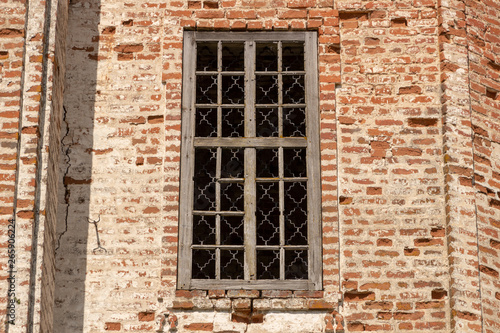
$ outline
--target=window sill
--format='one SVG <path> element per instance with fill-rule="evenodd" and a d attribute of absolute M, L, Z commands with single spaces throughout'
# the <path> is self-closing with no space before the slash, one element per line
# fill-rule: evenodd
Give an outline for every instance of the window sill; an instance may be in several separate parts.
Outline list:
<path fill-rule="evenodd" d="M 324 291 L 303 291 L 281 290 L 220 290 L 212 289 L 210 290 L 177 290 L 175 299 L 172 308 L 174 310 L 221 310 L 236 311 L 246 303 L 251 304 L 253 311 L 310 311 L 314 310 L 321 311 L 333 311 L 339 305 L 335 302 L 331 302 L 324 300 Z"/>

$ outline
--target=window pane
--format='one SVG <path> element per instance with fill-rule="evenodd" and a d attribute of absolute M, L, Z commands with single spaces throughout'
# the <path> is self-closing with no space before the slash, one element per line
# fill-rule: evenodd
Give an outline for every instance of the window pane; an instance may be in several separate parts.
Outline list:
<path fill-rule="evenodd" d="M 197 82 L 196 89 L 196 103 L 201 104 L 217 104 L 217 75 L 200 75 L 196 77 Z"/>
<path fill-rule="evenodd" d="M 258 108 L 256 111 L 256 125 L 257 137 L 278 137 L 278 108 Z"/>
<path fill-rule="evenodd" d="M 221 279 L 243 279 L 244 275 L 244 251 L 240 250 L 221 250 L 221 266 L 220 271 L 221 275 Z"/>
<path fill-rule="evenodd" d="M 305 250 L 289 250 L 285 252 L 285 279 L 308 279 L 307 251 Z"/>
<path fill-rule="evenodd" d="M 283 104 L 301 104 L 305 103 L 305 96 L 304 79 L 304 75 L 283 75 Z"/>
<path fill-rule="evenodd" d="M 221 211 L 244 211 L 244 197 L 243 193 L 244 189 L 244 185 L 237 183 L 224 183 L 220 185 L 221 189 Z"/>
<path fill-rule="evenodd" d="M 215 216 L 204 216 L 194 215 L 193 218 L 193 244 L 200 245 L 211 245 L 215 244 L 216 226 L 215 220 Z"/>
<path fill-rule="evenodd" d="M 257 245 L 279 245 L 280 241 L 280 237 L 279 220 L 280 216 L 279 203 L 279 185 L 278 181 L 273 183 L 258 183 L 256 187 L 257 195 L 257 209 L 256 213 L 257 235 Z"/>
<path fill-rule="evenodd" d="M 279 250 L 257 250 L 257 279 L 279 279 L 280 271 L 280 267 Z"/>
<path fill-rule="evenodd" d="M 306 137 L 305 114 L 305 108 L 283 108 L 283 135 L 286 137 Z"/>
<path fill-rule="evenodd" d="M 223 245 L 243 245 L 244 239 L 244 221 L 242 216 L 221 216 L 220 219 L 221 233 L 220 231 L 221 243 Z"/>
<path fill-rule="evenodd" d="M 304 47 L 303 43 L 283 43 L 282 48 L 282 65 L 283 71 L 304 71 Z"/>
<path fill-rule="evenodd" d="M 257 43 L 256 50 L 256 71 L 278 71 L 278 54 L 277 43 Z"/>
<path fill-rule="evenodd" d="M 244 87 L 244 75 L 233 75 L 231 76 L 222 76 L 222 104 L 244 104 L 244 96 L 245 92 Z"/>
<path fill-rule="evenodd" d="M 278 149 L 257 149 L 257 163 L 256 167 L 257 171 L 257 177 L 268 178 L 277 178 L 279 175 L 279 168 Z"/>
<path fill-rule="evenodd" d="M 285 228 L 285 245 L 307 245 L 307 184 L 306 182 L 285 182 L 284 187 L 285 191 L 284 202 Z"/>
<path fill-rule="evenodd" d="M 195 137 L 217 137 L 217 109 L 211 108 L 206 109 L 196 108 L 196 120 Z"/>
<path fill-rule="evenodd" d="M 221 175 L 222 178 L 239 178 L 243 177 L 244 167 L 244 149 L 222 149 L 222 158 L 221 162 L 222 166 Z"/>
<path fill-rule="evenodd" d="M 222 71 L 244 71 L 244 43 L 222 43 Z"/>
<path fill-rule="evenodd" d="M 283 151 L 284 155 L 284 177 L 307 177 L 306 168 L 306 149 L 301 149 L 297 148 L 293 149 L 286 149 L 286 147 Z"/>
<path fill-rule="evenodd" d="M 256 104 L 278 104 L 278 76 L 274 75 L 258 75 L 256 78 Z"/>
<path fill-rule="evenodd" d="M 217 149 L 196 149 L 195 154 L 194 186 L 194 210 L 215 210 L 215 198 L 216 188 L 215 184 L 216 168 L 216 159 Z"/>
<path fill-rule="evenodd" d="M 222 108 L 222 137 L 244 137 L 244 108 Z"/>
<path fill-rule="evenodd" d="M 197 60 L 196 71 L 217 71 L 217 42 L 202 42 L 197 44 Z"/>
<path fill-rule="evenodd" d="M 215 258 L 215 250 L 193 249 L 192 254 L 192 275 L 194 279 L 215 279 L 215 266 L 216 262 Z"/>

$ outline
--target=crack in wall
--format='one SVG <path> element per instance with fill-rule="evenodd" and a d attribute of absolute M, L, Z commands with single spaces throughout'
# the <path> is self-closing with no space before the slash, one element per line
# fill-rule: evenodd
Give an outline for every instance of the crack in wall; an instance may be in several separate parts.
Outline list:
<path fill-rule="evenodd" d="M 70 128 L 67 119 L 67 110 L 65 106 L 63 106 L 63 115 L 62 124 L 65 124 L 66 130 L 61 140 L 61 147 L 62 155 L 65 160 L 66 168 L 62 176 L 62 180 L 64 189 L 64 201 L 66 205 L 66 210 L 64 220 L 64 228 L 63 232 L 58 235 L 57 244 L 54 251 L 57 255 L 57 250 L 59 249 L 61 244 L 61 240 L 68 230 L 68 223 L 70 203 L 70 193 L 69 184 L 67 184 L 66 179 L 72 166 L 70 154 L 72 145 L 74 144 L 73 140 L 69 143 L 65 145 L 65 139 L 69 137 Z"/>

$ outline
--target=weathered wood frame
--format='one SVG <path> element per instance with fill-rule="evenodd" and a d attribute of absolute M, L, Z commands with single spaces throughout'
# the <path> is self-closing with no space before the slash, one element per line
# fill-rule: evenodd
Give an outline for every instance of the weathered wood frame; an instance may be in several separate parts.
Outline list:
<path fill-rule="evenodd" d="M 182 127 L 179 221 L 178 289 L 275 289 L 298 290 L 320 290 L 322 286 L 321 192 L 320 169 L 319 124 L 318 42 L 316 32 L 206 32 L 184 31 L 183 68 Z M 245 149 L 244 190 L 244 246 L 225 246 L 225 248 L 245 249 L 244 280 L 213 279 L 209 280 L 192 279 L 192 264 L 193 202 L 194 184 L 193 180 L 195 147 L 207 147 L 221 149 L 221 147 L 246 148 L 277 148 L 282 155 L 284 147 L 300 147 L 307 148 L 307 184 L 308 246 L 281 246 L 281 260 L 285 247 L 291 249 L 308 248 L 308 280 L 284 280 L 282 271 L 280 280 L 256 280 L 256 228 L 255 224 L 256 194 L 256 177 L 255 164 L 248 161 L 256 161 L 256 149 Z M 195 138 L 196 52 L 197 41 L 231 42 L 240 41 L 245 43 L 245 55 L 255 55 L 255 42 L 303 41 L 305 46 L 305 80 L 306 100 L 302 107 L 306 107 L 306 138 L 267 138 L 256 137 L 255 121 L 255 56 L 245 56 L 245 138 Z M 282 104 L 280 99 L 279 125 L 282 134 Z M 221 99 L 218 93 L 218 113 L 221 112 Z M 220 153 L 218 153 L 217 164 L 218 173 L 220 168 Z M 280 211 L 283 207 L 283 195 L 280 195 Z M 283 180 L 280 180 L 280 193 L 283 193 Z M 283 215 L 280 219 L 280 229 L 284 224 Z M 281 71 L 281 59 L 279 59 L 279 66 L 277 74 Z M 280 92 L 282 83 L 280 78 L 279 85 Z M 219 74 L 221 64 L 218 59 Z M 280 174 L 284 171 L 280 164 Z M 259 250 L 267 247 L 259 245 Z M 217 227 L 220 222 L 217 216 Z"/>

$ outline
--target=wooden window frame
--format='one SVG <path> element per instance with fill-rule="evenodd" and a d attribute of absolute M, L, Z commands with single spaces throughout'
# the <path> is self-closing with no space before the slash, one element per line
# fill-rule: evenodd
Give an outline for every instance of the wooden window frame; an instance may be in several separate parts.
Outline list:
<path fill-rule="evenodd" d="M 183 61 L 182 128 L 180 186 L 178 276 L 177 289 L 245 289 L 322 290 L 321 184 L 320 177 L 319 117 L 318 48 L 317 32 L 206 32 L 184 31 Z M 248 161 L 255 161 L 256 149 L 245 149 L 245 178 L 244 183 L 245 205 L 244 232 L 245 267 L 244 280 L 210 279 L 192 279 L 193 195 L 194 187 L 193 183 L 195 147 L 218 147 L 260 148 L 271 147 L 303 147 L 307 149 L 307 163 L 308 275 L 308 280 L 256 280 L 255 212 L 256 202 L 255 164 Z M 297 138 L 255 137 L 255 102 L 251 99 L 255 94 L 255 42 L 276 42 L 278 41 L 304 41 L 305 75 L 305 91 L 306 137 Z M 245 55 L 254 54 L 245 58 L 245 138 L 195 138 L 196 43 L 202 41 L 236 41 L 245 42 Z"/>

